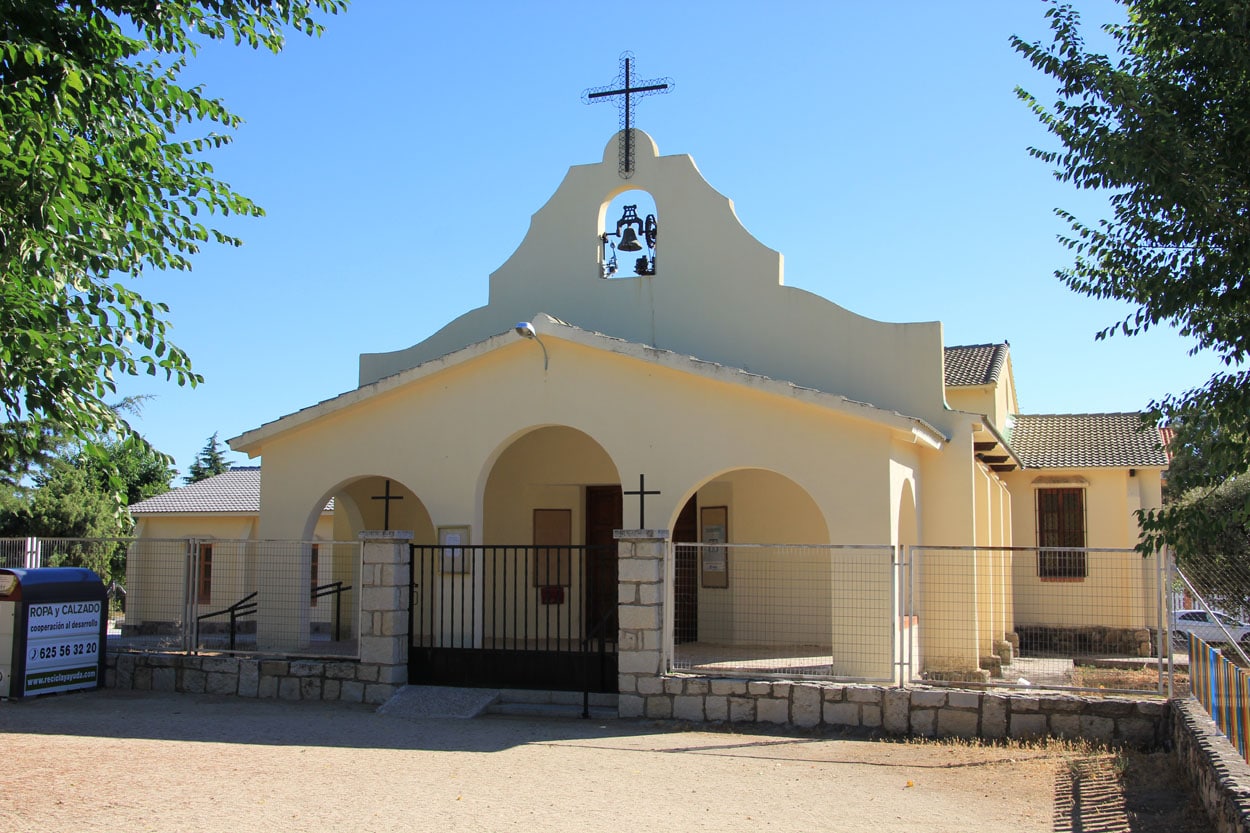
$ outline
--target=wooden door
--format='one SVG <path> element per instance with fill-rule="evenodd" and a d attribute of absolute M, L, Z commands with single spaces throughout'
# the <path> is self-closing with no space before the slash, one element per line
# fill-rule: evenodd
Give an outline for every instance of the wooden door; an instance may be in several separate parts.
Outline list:
<path fill-rule="evenodd" d="M 589 548 L 586 558 L 586 625 L 588 629 L 600 627 L 595 636 L 606 636 L 610 642 L 616 642 L 618 589 L 617 570 L 617 546 L 613 533 L 623 525 L 621 485 L 586 487 L 586 513 L 585 543 Z"/>

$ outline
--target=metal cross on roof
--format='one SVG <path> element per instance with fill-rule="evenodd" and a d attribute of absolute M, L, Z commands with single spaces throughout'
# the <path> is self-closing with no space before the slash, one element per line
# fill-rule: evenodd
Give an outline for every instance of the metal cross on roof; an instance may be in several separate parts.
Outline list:
<path fill-rule="evenodd" d="M 658 495 L 662 493 L 658 490 L 645 490 L 645 474 L 640 474 L 639 484 L 639 489 L 635 491 L 623 491 L 623 494 L 631 496 L 636 495 L 639 497 L 639 529 L 645 529 L 645 497 L 648 495 Z"/>
<path fill-rule="evenodd" d="M 613 83 L 602 87 L 588 88 L 582 92 L 582 99 L 587 104 L 608 100 L 616 96 L 622 97 L 618 103 L 620 114 L 620 178 L 627 179 L 633 175 L 634 143 L 632 116 L 633 98 L 655 94 L 666 93 L 674 87 L 672 80 L 668 77 L 637 81 L 633 80 L 634 64 L 633 52 L 626 51 L 620 54 L 620 72 Z"/>
<path fill-rule="evenodd" d="M 391 482 L 388 478 L 385 482 L 384 494 L 380 496 L 372 496 L 371 499 L 384 501 L 384 521 L 383 530 L 389 530 L 389 510 L 391 501 L 400 500 L 404 499 L 402 495 L 391 495 Z"/>

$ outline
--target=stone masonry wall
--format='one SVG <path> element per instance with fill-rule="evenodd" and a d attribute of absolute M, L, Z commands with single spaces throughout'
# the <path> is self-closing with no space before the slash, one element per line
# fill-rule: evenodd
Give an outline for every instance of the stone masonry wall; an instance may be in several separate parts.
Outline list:
<path fill-rule="evenodd" d="M 618 656 L 619 692 L 618 709 L 620 717 L 669 716 L 645 714 L 646 698 L 650 695 L 660 695 L 662 691 L 661 673 L 666 664 L 663 652 L 663 612 L 665 601 L 666 542 L 669 534 L 663 530 L 617 530 L 615 534 L 618 544 Z"/>
<path fill-rule="evenodd" d="M 166 654 L 109 653 L 106 658 L 105 687 L 129 690 L 219 694 L 255 698 L 272 698 L 290 701 L 320 700 L 381 704 L 391 697 L 401 686 L 383 678 L 392 666 L 350 661 L 297 660 Z"/>
<path fill-rule="evenodd" d="M 105 685 L 112 688 L 218 694 L 291 700 L 337 700 L 381 704 L 407 683 L 408 641 L 409 546 L 411 531 L 362 531 L 360 587 L 360 661 L 298 660 L 280 658 L 111 653 L 107 656 Z"/>
<path fill-rule="evenodd" d="M 1100 742 L 1119 742 L 1141 747 L 1155 746 L 1166 739 L 1167 705 L 1164 701 L 1106 697 L 1088 698 L 1057 694 L 1021 694 L 934 688 L 895 688 L 815 682 L 762 681 L 669 674 L 648 680 L 635 680 L 634 710 L 641 716 L 704 722 L 757 723 L 800 727 L 874 730 L 890 734 L 932 737 L 1030 738 L 1046 736 L 1087 739 Z M 621 712 L 625 716 L 626 694 L 621 695 Z"/>
<path fill-rule="evenodd" d="M 1196 701 L 1186 699 L 1172 701 L 1171 737 L 1174 753 L 1182 770 L 1188 774 L 1192 787 L 1206 809 L 1216 833 L 1247 833 L 1250 829 L 1250 767 Z"/>
<path fill-rule="evenodd" d="M 619 716 L 685 720 L 696 722 L 762 723 L 808 728 L 829 727 L 877 730 L 893 734 L 996 738 L 1071 737 L 1152 747 L 1165 739 L 1166 704 L 1160 701 L 1007 693 L 939 688 L 894 688 L 814 682 L 760 681 L 664 673 L 670 664 L 664 653 L 664 609 L 670 566 L 666 561 L 666 530 L 617 530 L 619 574 Z"/>

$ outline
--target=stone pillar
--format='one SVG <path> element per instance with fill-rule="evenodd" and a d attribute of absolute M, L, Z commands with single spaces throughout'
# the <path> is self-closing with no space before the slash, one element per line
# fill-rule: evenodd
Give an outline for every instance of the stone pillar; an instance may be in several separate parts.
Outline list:
<path fill-rule="evenodd" d="M 665 638 L 666 621 L 665 610 L 672 597 L 671 559 L 667 558 L 669 530 L 616 530 L 614 534 L 618 544 L 618 628 L 619 715 L 624 718 L 645 716 L 648 695 L 663 694 L 661 677 L 668 668 L 671 641 Z"/>
<path fill-rule="evenodd" d="M 411 531 L 363 531 L 359 537 L 362 543 L 360 611 L 360 663 L 378 666 L 377 683 L 366 687 L 365 702 L 384 702 L 400 687 L 407 683 L 409 639 L 408 601 L 410 581 L 409 545 L 414 535 Z"/>

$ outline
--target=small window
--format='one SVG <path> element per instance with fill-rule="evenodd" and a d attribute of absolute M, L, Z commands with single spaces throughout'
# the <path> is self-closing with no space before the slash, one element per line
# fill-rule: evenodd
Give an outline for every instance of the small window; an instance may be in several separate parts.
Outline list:
<path fill-rule="evenodd" d="M 201 544 L 199 552 L 199 562 L 197 582 L 197 604 L 211 604 L 212 564 L 213 546 L 209 544 Z"/>
<path fill-rule="evenodd" d="M 1037 489 L 1038 576 L 1044 579 L 1084 579 L 1087 575 L 1086 552 L 1081 552 L 1051 550 L 1047 548 L 1083 549 L 1086 545 L 1084 490 L 1079 488 Z"/>

